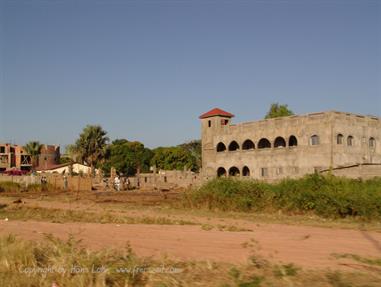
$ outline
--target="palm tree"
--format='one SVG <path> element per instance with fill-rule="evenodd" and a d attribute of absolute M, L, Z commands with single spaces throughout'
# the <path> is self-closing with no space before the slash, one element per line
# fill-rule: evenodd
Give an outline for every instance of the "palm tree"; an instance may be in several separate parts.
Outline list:
<path fill-rule="evenodd" d="M 30 155 L 32 160 L 32 169 L 34 170 L 35 167 L 38 166 L 38 158 L 41 153 L 41 151 L 42 147 L 44 146 L 37 141 L 30 141 L 23 147 L 26 152 L 26 153 Z"/>
<path fill-rule="evenodd" d="M 86 164 L 90 165 L 92 174 L 94 174 L 95 165 L 103 159 L 105 152 L 106 145 L 109 140 L 107 136 L 106 137 L 107 132 L 103 130 L 101 126 L 97 125 L 87 125 L 83 130 L 78 140 L 76 141 L 74 150 L 78 154 L 81 161 L 86 163 Z"/>

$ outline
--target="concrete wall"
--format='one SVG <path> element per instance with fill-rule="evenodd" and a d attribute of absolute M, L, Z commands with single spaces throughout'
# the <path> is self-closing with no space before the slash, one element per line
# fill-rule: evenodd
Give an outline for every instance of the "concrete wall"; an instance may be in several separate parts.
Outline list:
<path fill-rule="evenodd" d="M 92 179 L 89 177 L 71 176 L 67 176 L 68 184 L 68 190 L 73 191 L 92 191 Z M 34 176 L 30 175 L 26 176 L 14 176 L 0 175 L 0 182 L 15 182 L 26 186 L 32 184 L 41 184 L 41 175 Z M 47 182 L 55 189 L 59 189 L 64 190 L 64 177 L 60 175 L 46 174 Z"/>
<path fill-rule="evenodd" d="M 250 170 L 250 178 L 273 180 L 289 177 L 299 177 L 313 172 L 343 165 L 368 162 L 381 163 L 381 119 L 337 112 L 323 112 L 304 115 L 270 119 L 233 125 L 228 117 L 215 116 L 201 120 L 202 140 L 202 172 L 204 179 L 216 177 L 218 168 L 224 168 L 228 174 L 231 167 L 237 167 L 242 176 L 244 166 Z M 258 149 L 258 144 L 262 138 L 268 139 L 271 144 L 271 148 Z M 249 138 L 256 146 L 251 150 L 243 150 L 242 145 Z M 286 143 L 286 147 L 274 147 L 275 139 L 282 136 Z M 239 144 L 239 149 L 235 151 L 229 151 L 229 145 L 233 140 Z M 310 138 L 316 134 L 319 138 L 319 144 L 313 146 Z M 289 140 L 291 136 L 295 136 L 297 140 L 297 146 L 289 146 Z M 226 146 L 226 151 L 217 152 L 217 146 L 220 142 Z M 373 149 L 369 147 L 369 137 L 375 138 L 376 145 Z M 337 136 L 340 132 L 344 138 L 344 144 L 337 144 Z M 347 138 L 350 134 L 353 138 L 353 146 L 347 146 Z M 223 124 L 225 119 L 229 120 L 228 124 Z"/>
<path fill-rule="evenodd" d="M 189 171 L 180 171 L 176 170 L 164 171 L 162 170 L 156 173 L 142 173 L 134 177 L 129 178 L 132 187 L 138 187 L 144 189 L 158 189 L 181 188 L 185 188 L 193 186 L 201 185 L 201 178 L 199 174 Z"/>

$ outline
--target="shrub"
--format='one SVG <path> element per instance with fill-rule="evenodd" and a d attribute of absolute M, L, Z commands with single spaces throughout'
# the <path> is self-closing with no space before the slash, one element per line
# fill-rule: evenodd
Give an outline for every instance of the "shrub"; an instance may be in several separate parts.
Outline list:
<path fill-rule="evenodd" d="M 340 217 L 355 216 L 369 219 L 381 217 L 381 177 L 366 181 L 314 174 L 306 176 L 300 179 L 286 179 L 278 183 L 273 184 L 269 184 L 252 180 L 246 181 L 227 178 L 221 178 L 212 180 L 206 183 L 198 189 L 190 190 L 184 194 L 184 203 L 189 206 L 194 207 L 208 208 L 212 210 L 217 209 L 225 211 L 266 211 L 283 210 L 289 212 L 307 213 L 311 212 L 324 217 Z"/>

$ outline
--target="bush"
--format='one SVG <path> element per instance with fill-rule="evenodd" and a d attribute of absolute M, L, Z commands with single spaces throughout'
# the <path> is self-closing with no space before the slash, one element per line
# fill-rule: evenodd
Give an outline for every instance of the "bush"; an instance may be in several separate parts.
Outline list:
<path fill-rule="evenodd" d="M 197 207 L 227 211 L 268 211 L 281 210 L 289 212 L 307 213 L 311 212 L 324 217 L 340 217 L 355 216 L 369 219 L 381 217 L 381 178 L 377 178 L 365 181 L 314 174 L 306 176 L 300 179 L 286 179 L 278 183 L 272 184 L 265 183 L 252 180 L 248 181 L 226 178 L 221 178 L 209 181 L 199 188 L 194 190 L 189 191 L 184 194 L 184 201 L 186 205 L 193 207 Z"/>
<path fill-rule="evenodd" d="M 0 192 L 17 192 L 21 190 L 21 185 L 18 183 L 13 182 L 9 181 L 10 182 L 6 181 L 7 182 L 0 182 Z"/>

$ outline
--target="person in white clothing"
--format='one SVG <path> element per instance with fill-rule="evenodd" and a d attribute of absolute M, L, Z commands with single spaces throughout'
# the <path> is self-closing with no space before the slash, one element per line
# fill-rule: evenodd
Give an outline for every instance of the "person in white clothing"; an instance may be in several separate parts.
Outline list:
<path fill-rule="evenodd" d="M 120 191 L 120 180 L 119 176 L 116 176 L 114 180 L 114 184 L 116 191 Z"/>

